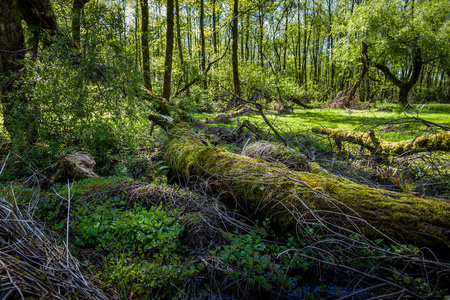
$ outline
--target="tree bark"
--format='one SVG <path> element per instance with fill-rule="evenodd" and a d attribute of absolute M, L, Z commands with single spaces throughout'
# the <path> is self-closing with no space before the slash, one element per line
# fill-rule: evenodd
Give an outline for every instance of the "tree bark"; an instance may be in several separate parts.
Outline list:
<path fill-rule="evenodd" d="M 72 38 L 74 43 L 77 48 L 79 48 L 81 44 L 81 20 L 82 10 L 84 7 L 90 0 L 75 0 L 73 1 L 72 18 Z"/>
<path fill-rule="evenodd" d="M 13 1 L 0 1 L 0 8 L 0 73 L 6 78 L 1 80 L 1 101 L 3 108 L 3 117 L 4 125 L 10 136 L 13 141 L 16 139 L 16 131 L 14 128 L 17 123 L 17 119 L 21 114 L 19 111 L 17 115 L 14 111 L 14 102 L 17 101 L 17 107 L 23 107 L 27 104 L 24 95 L 17 95 L 18 99 L 14 99 L 10 93 L 20 88 L 18 81 L 20 75 L 20 71 L 23 67 L 22 62 L 25 56 L 26 51 L 22 26 L 20 18 L 20 13 L 17 5 L 13 5 Z"/>
<path fill-rule="evenodd" d="M 381 232 L 404 243 L 440 247 L 449 247 L 445 244 L 450 242 L 450 208 L 444 200 L 427 197 L 418 197 L 412 194 L 403 194 L 357 184 L 349 180 L 330 174 L 315 163 L 310 164 L 311 172 L 294 171 L 276 164 L 268 163 L 262 160 L 239 155 L 211 146 L 206 142 L 197 139 L 197 135 L 190 131 L 189 125 L 176 119 L 172 122 L 158 115 L 152 115 L 150 119 L 169 131 L 169 139 L 165 159 L 167 164 L 182 177 L 200 177 L 208 180 L 210 187 L 233 197 L 239 206 L 251 213 L 269 218 L 282 229 L 293 230 L 307 222 L 328 223 L 327 228 L 348 228 L 369 237 L 376 236 L 380 237 Z"/>
<path fill-rule="evenodd" d="M 150 65 L 149 44 L 148 39 L 149 17 L 149 13 L 148 0 L 140 0 L 141 7 L 142 21 L 141 39 L 142 47 L 142 51 L 143 75 L 144 85 L 148 90 L 152 91 L 151 79 L 150 74 Z"/>
<path fill-rule="evenodd" d="M 201 57 L 201 67 L 203 75 L 204 77 L 205 75 L 206 61 L 205 42 L 204 25 L 204 0 L 200 0 L 200 27 Z M 207 82 L 205 77 L 203 79 L 203 86 L 205 90 L 207 87 Z"/>
<path fill-rule="evenodd" d="M 264 33 L 264 8 L 260 6 L 259 9 L 259 33 L 260 34 L 259 41 L 259 48 L 260 64 L 263 69 L 264 67 L 264 58 L 263 51 Z"/>
<path fill-rule="evenodd" d="M 232 27 L 232 61 L 234 89 L 234 94 L 238 96 L 242 95 L 241 94 L 240 87 L 239 73 L 238 66 L 238 16 L 239 12 L 238 5 L 238 0 L 234 0 Z M 234 99 L 236 100 L 236 104 L 239 102 L 238 99 Z"/>
<path fill-rule="evenodd" d="M 44 30 L 49 32 L 53 37 L 58 31 L 58 24 L 55 17 L 50 0 L 18 0 L 12 2 L 17 2 L 20 12 L 22 19 L 27 23 L 28 29 L 33 33 L 33 38 L 31 42 L 33 45 L 33 57 L 37 57 L 37 54 L 40 36 Z M 50 42 L 50 40 L 44 40 L 44 45 L 48 45 Z"/>
<path fill-rule="evenodd" d="M 37 114 L 33 111 L 30 101 L 24 94 L 20 92 L 21 88 L 20 78 L 23 71 L 23 66 L 22 61 L 25 57 L 25 53 L 31 49 L 25 49 L 24 35 L 21 22 L 22 18 L 27 24 L 34 36 L 33 47 L 33 53 L 36 57 L 38 47 L 39 35 L 43 30 L 47 30 L 52 34 L 58 33 L 58 25 L 54 16 L 50 2 L 46 0 L 33 1 L 29 0 L 19 0 L 17 1 L 0 1 L 0 76 L 2 80 L 0 84 L 0 94 L 3 111 L 4 126 L 10 135 L 12 141 L 14 142 L 20 139 L 23 144 L 32 144 L 38 137 L 36 122 L 37 120 Z"/>
<path fill-rule="evenodd" d="M 218 53 L 217 42 L 216 22 L 216 0 L 213 0 L 212 9 L 212 27 L 213 33 L 212 31 L 213 39 L 213 45 L 214 53 L 216 54 Z"/>
<path fill-rule="evenodd" d="M 165 66 L 164 78 L 163 89 L 162 97 L 168 100 L 170 99 L 171 86 L 172 64 L 173 51 L 174 17 L 174 0 L 167 0 L 167 24 L 166 43 Z"/>
<path fill-rule="evenodd" d="M 180 11 L 179 4 L 179 0 L 175 0 L 176 10 L 177 33 L 177 40 L 179 52 L 181 68 L 182 70 L 182 81 L 187 84 L 188 82 L 188 75 L 186 71 L 186 68 L 184 60 L 182 42 L 181 37 L 180 16 L 179 9 Z M 190 97 L 189 96 L 190 94 L 190 90 L 188 86 L 186 89 L 186 96 Z"/>
<path fill-rule="evenodd" d="M 348 94 L 348 99 L 351 100 L 354 96 L 356 92 L 356 91 L 365 77 L 369 68 L 368 62 L 367 49 L 367 45 L 362 40 L 362 46 L 361 50 L 360 57 L 362 64 L 362 68 L 363 68 L 357 80 L 352 87 Z"/>

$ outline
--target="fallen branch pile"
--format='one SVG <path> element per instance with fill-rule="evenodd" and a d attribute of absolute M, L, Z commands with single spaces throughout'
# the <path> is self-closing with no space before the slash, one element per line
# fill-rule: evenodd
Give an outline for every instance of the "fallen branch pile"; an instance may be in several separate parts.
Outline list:
<path fill-rule="evenodd" d="M 118 295 L 113 290 L 103 291 L 97 287 L 101 282 L 93 276 L 81 271 L 79 262 L 68 253 L 65 249 L 58 246 L 43 232 L 29 214 L 20 212 L 18 208 L 0 197 L 0 299 L 23 299 L 32 297 L 38 299 L 96 299 L 100 300 L 119 299 Z"/>

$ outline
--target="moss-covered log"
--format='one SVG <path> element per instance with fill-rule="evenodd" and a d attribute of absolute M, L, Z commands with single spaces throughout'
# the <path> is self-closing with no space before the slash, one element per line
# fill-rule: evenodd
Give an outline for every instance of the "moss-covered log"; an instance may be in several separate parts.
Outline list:
<path fill-rule="evenodd" d="M 450 206 L 448 201 L 427 197 L 418 197 L 412 194 L 403 194 L 380 189 L 374 189 L 322 171 L 311 165 L 311 172 L 297 172 L 266 162 L 261 159 L 242 156 L 216 148 L 201 140 L 190 130 L 189 125 L 176 119 L 170 122 L 159 116 L 150 116 L 150 119 L 168 129 L 170 138 L 165 158 L 168 165 L 180 175 L 186 177 L 197 176 L 207 179 L 209 184 L 222 192 L 230 194 L 238 201 L 238 205 L 263 216 L 268 217 L 282 228 L 293 229 L 304 222 L 316 220 L 331 220 L 338 226 L 345 227 L 355 223 L 361 232 L 369 236 L 379 235 L 378 230 L 403 243 L 432 246 L 442 246 L 450 242 Z"/>
<path fill-rule="evenodd" d="M 377 138 L 373 131 L 364 132 L 356 131 L 339 130 L 328 128 L 312 128 L 312 132 L 319 134 L 327 135 L 333 138 L 338 144 L 343 141 L 359 145 L 369 150 L 373 153 L 388 155 L 401 155 L 410 154 L 427 151 L 450 151 L 450 132 L 441 132 L 436 134 L 420 136 L 412 139 L 396 142 L 392 142 Z"/>
<path fill-rule="evenodd" d="M 155 103 L 159 112 L 164 115 L 168 115 L 172 111 L 180 118 L 184 120 L 189 120 L 190 118 L 188 114 L 183 110 L 178 108 L 171 105 L 170 104 L 167 99 L 154 94 L 146 88 L 142 86 L 142 89 L 145 93 L 145 98 L 151 103 Z"/>

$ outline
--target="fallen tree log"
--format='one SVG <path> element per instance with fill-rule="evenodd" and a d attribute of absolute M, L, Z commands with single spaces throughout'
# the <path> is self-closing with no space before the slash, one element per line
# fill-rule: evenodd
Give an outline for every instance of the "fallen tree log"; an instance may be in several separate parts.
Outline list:
<path fill-rule="evenodd" d="M 339 147 L 340 143 L 343 141 L 359 145 L 374 153 L 385 155 L 398 155 L 413 154 L 418 152 L 433 151 L 450 151 L 450 131 L 429 135 L 420 136 L 412 139 L 396 142 L 392 142 L 377 138 L 372 129 L 367 132 L 340 130 L 322 127 L 323 128 L 311 128 L 312 132 L 323 135 L 327 135 L 335 140 Z"/>
<path fill-rule="evenodd" d="M 258 215 L 268 217 L 282 229 L 293 230 L 308 224 L 312 226 L 318 225 L 333 230 L 352 232 L 371 237 L 376 236 L 392 237 L 403 243 L 435 247 L 448 246 L 450 239 L 450 203 L 445 200 L 427 197 L 419 197 L 412 194 L 406 194 L 371 188 L 325 172 L 319 167 L 311 165 L 311 172 L 294 171 L 276 164 L 268 163 L 261 159 L 242 156 L 217 148 L 202 140 L 191 130 L 188 124 L 177 119 L 169 120 L 159 115 L 151 115 L 150 119 L 168 131 L 169 141 L 165 158 L 166 162 L 177 174 L 186 178 L 198 176 L 206 180 L 211 187 L 233 196 L 239 206 Z"/>
<path fill-rule="evenodd" d="M 76 150 L 71 153 L 63 155 L 59 161 L 52 167 L 53 173 L 50 180 L 52 183 L 57 182 L 62 180 L 63 182 L 69 179 L 80 180 L 86 178 L 99 177 L 93 170 L 96 163 L 93 157 L 89 153 L 82 151 Z"/>

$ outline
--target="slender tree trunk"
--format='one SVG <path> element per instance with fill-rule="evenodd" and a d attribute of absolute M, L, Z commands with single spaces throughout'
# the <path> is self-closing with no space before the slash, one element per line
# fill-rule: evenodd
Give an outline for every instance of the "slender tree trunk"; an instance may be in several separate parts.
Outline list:
<path fill-rule="evenodd" d="M 214 53 L 216 54 L 218 53 L 217 44 L 217 40 L 216 23 L 216 0 L 213 0 L 212 14 L 212 18 L 213 34 L 213 45 Z"/>
<path fill-rule="evenodd" d="M 4 125 L 10 136 L 13 141 L 17 138 L 17 130 L 14 129 L 17 124 L 17 120 L 20 115 L 16 115 L 14 107 L 21 108 L 26 106 L 26 98 L 17 92 L 15 96 L 11 93 L 21 88 L 19 79 L 20 75 L 20 71 L 23 67 L 22 62 L 25 56 L 25 47 L 24 36 L 18 7 L 10 1 L 0 1 L 0 74 L 6 78 L 1 80 L 1 102 L 3 105 L 3 119 Z"/>
<path fill-rule="evenodd" d="M 187 16 L 188 28 L 189 28 L 187 36 L 188 47 L 188 51 L 190 59 L 192 59 L 192 21 L 190 16 L 191 14 L 191 10 L 188 6 L 188 12 Z"/>
<path fill-rule="evenodd" d="M 300 87 L 303 83 L 302 65 L 301 46 L 301 30 L 300 11 L 300 0 L 299 0 L 297 6 L 297 27 L 298 31 L 297 40 L 297 50 L 298 54 L 297 58 L 298 64 L 298 72 L 297 70 L 298 77 L 298 82 Z M 302 15 L 305 19 L 306 15 L 306 14 Z"/>
<path fill-rule="evenodd" d="M 82 10 L 84 7 L 90 0 L 74 0 L 73 2 L 73 6 L 72 27 L 72 38 L 75 45 L 79 48 L 81 44 L 81 22 Z"/>
<path fill-rule="evenodd" d="M 259 7 L 259 25 L 260 29 L 259 31 L 260 35 L 259 42 L 259 47 L 260 63 L 261 67 L 264 67 L 263 47 L 264 37 L 264 21 L 263 8 L 261 7 Z"/>
<path fill-rule="evenodd" d="M 335 82 L 334 75 L 335 77 L 335 71 L 333 59 L 334 50 L 333 39 L 333 34 L 332 30 L 333 22 L 332 10 L 333 0 L 327 0 L 328 8 L 329 26 L 328 45 L 330 53 L 330 86 L 332 90 L 334 90 Z"/>
<path fill-rule="evenodd" d="M 420 76 L 421 71 L 423 66 L 423 63 L 421 55 L 421 50 L 418 46 L 413 49 L 413 66 L 412 71 L 410 77 L 408 81 L 403 81 L 399 79 L 396 75 L 394 75 L 386 65 L 375 63 L 375 67 L 382 71 L 385 74 L 386 78 L 399 88 L 398 99 L 400 104 L 405 107 L 409 106 L 408 99 L 408 95 L 413 86 L 416 84 Z"/>
<path fill-rule="evenodd" d="M 249 14 L 246 14 L 246 37 L 245 48 L 246 48 L 245 59 L 247 62 L 250 58 L 250 44 L 249 46 L 250 38 L 250 18 Z"/>
<path fill-rule="evenodd" d="M 286 60 L 288 45 L 288 29 L 289 11 L 291 9 L 287 9 L 286 12 L 285 22 L 284 39 L 284 43 L 283 60 L 283 64 L 282 69 L 285 70 L 286 68 Z"/>
<path fill-rule="evenodd" d="M 141 7 L 142 21 L 142 32 L 141 36 L 142 48 L 142 57 L 144 86 L 149 90 L 152 91 L 151 79 L 150 74 L 150 65 L 149 44 L 148 39 L 149 17 L 149 13 L 148 0 L 140 0 Z"/>
<path fill-rule="evenodd" d="M 241 93 L 240 89 L 240 85 L 238 65 L 238 12 L 239 14 L 238 5 L 238 0 L 234 0 L 233 14 L 232 27 L 232 60 L 233 74 L 234 90 L 234 94 L 238 95 L 239 97 Z M 236 102 L 238 102 L 238 99 L 236 99 Z"/>
<path fill-rule="evenodd" d="M 350 102 L 351 100 L 354 96 L 356 92 L 356 91 L 365 77 L 369 68 L 368 61 L 367 50 L 367 46 L 363 41 L 362 43 L 362 47 L 360 55 L 360 57 L 362 64 L 362 68 L 363 68 L 357 80 L 353 86 L 352 87 L 348 94 L 348 100 L 346 101 Z M 345 107 L 349 106 L 349 103 L 344 105 Z"/>
<path fill-rule="evenodd" d="M 240 51 L 241 51 L 240 55 L 241 59 L 244 59 L 245 57 L 245 36 L 244 34 L 240 34 L 239 36 L 240 44 Z M 244 28 L 243 24 L 243 20 L 241 20 L 240 23 L 240 28 Z"/>
<path fill-rule="evenodd" d="M 139 33 L 138 35 L 139 27 L 139 21 L 140 17 L 139 10 L 139 5 L 136 5 L 135 8 L 135 15 L 134 17 L 135 21 L 134 28 L 135 48 L 135 69 L 136 71 L 140 70 L 140 66 L 141 56 L 140 58 L 141 51 L 139 45 L 140 41 L 139 40 Z"/>
<path fill-rule="evenodd" d="M 37 122 L 39 113 L 24 93 L 20 92 L 21 88 L 21 78 L 23 71 L 23 66 L 22 62 L 28 49 L 25 49 L 24 34 L 22 27 L 21 21 L 24 20 L 34 35 L 33 50 L 35 56 L 37 53 L 40 31 L 47 30 L 53 35 L 57 33 L 58 29 L 58 25 L 52 10 L 51 3 L 47 0 L 36 0 L 6 1 L 0 1 L 0 98 L 3 110 L 3 123 L 13 142 L 17 142 L 23 145 L 32 144 L 38 139 L 38 126 Z"/>
<path fill-rule="evenodd" d="M 204 77 L 205 75 L 206 62 L 205 43 L 204 24 L 204 0 L 200 0 L 200 32 L 201 52 L 201 67 L 203 75 Z M 205 90 L 207 87 L 207 83 L 206 78 L 203 78 L 203 86 Z"/>
<path fill-rule="evenodd" d="M 164 74 L 163 90 L 162 97 L 169 101 L 170 99 L 171 86 L 172 64 L 173 53 L 174 25 L 174 0 L 167 0 L 167 10 L 166 8 L 167 16 L 167 22 L 166 45 L 166 49 L 164 69 L 165 69 Z"/>
<path fill-rule="evenodd" d="M 305 87 L 306 91 L 308 87 L 307 82 L 308 82 L 307 65 L 307 56 L 309 45 L 311 34 L 308 34 L 306 19 L 305 20 L 305 26 L 303 42 L 303 48 L 302 67 L 303 68 L 302 75 L 303 75 L 302 78 L 303 78 L 302 83 L 306 84 L 305 85 Z M 305 17 L 306 15 L 306 3 L 305 5 Z"/>
<path fill-rule="evenodd" d="M 187 84 L 189 80 L 188 79 L 188 75 L 186 72 L 186 68 L 184 60 L 183 53 L 181 35 L 180 21 L 179 4 L 179 0 L 175 0 L 176 9 L 176 13 L 177 33 L 177 40 L 179 52 L 181 69 L 182 69 L 182 76 L 183 82 Z M 189 86 L 186 90 L 186 96 L 188 96 L 189 98 L 190 93 Z"/>

